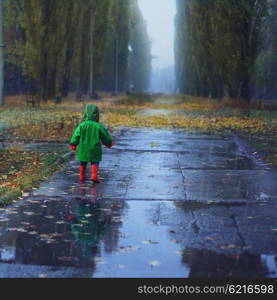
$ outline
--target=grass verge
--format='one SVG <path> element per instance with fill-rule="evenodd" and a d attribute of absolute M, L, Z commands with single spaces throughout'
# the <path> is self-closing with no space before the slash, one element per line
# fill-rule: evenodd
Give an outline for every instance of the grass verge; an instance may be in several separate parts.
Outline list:
<path fill-rule="evenodd" d="M 20 199 L 22 195 L 26 195 L 31 189 L 37 187 L 39 183 L 48 178 L 53 172 L 57 171 L 66 160 L 60 153 L 48 153 L 26 152 L 10 149 L 8 150 L 0 150 L 0 206 L 4 206 L 9 204 L 13 201 Z"/>

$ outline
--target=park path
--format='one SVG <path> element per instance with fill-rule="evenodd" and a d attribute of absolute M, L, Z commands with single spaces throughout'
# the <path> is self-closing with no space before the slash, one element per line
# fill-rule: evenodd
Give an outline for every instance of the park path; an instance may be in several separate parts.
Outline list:
<path fill-rule="evenodd" d="M 23 200 L 5 210 L 0 210 L 0 277 L 205 277 L 277 277 L 277 221 L 276 172 L 259 162 L 247 152 L 238 139 L 230 135 L 210 135 L 198 133 L 189 133 L 177 130 L 163 130 L 144 128 L 122 128 L 114 133 L 115 145 L 113 149 L 105 149 L 100 174 L 102 181 L 99 186 L 87 181 L 81 185 L 78 180 L 78 161 L 74 158 L 65 165 L 63 170 L 59 171 Z"/>

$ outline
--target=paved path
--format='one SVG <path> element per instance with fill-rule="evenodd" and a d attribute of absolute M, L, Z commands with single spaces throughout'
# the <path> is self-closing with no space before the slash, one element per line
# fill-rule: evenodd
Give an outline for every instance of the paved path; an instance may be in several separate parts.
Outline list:
<path fill-rule="evenodd" d="M 68 163 L 62 171 L 57 173 L 44 183 L 27 198 L 6 210 L 0 211 L 0 277 L 205 277 L 277 277 L 277 221 L 276 172 L 255 161 L 233 137 L 186 133 L 179 131 L 122 128 L 115 136 L 116 144 L 112 150 L 105 149 L 101 170 L 102 183 L 98 186 L 88 181 L 82 185 L 78 181 L 78 162 L 74 159 Z"/>

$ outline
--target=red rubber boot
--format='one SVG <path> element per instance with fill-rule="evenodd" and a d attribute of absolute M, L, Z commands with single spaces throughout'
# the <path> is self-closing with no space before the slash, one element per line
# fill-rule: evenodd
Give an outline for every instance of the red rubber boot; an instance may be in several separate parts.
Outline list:
<path fill-rule="evenodd" d="M 91 168 L 91 180 L 95 183 L 100 183 L 100 179 L 98 178 L 98 174 L 99 166 L 97 165 L 92 165 Z"/>
<path fill-rule="evenodd" d="M 80 180 L 81 182 L 85 181 L 85 175 L 86 167 L 84 166 L 80 166 Z"/>

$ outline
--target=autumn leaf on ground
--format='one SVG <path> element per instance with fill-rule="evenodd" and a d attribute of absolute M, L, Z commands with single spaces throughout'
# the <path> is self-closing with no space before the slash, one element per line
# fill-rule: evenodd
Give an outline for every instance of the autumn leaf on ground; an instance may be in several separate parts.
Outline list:
<path fill-rule="evenodd" d="M 214 241 L 216 239 L 212 237 L 206 237 L 206 240 L 210 241 Z"/>

